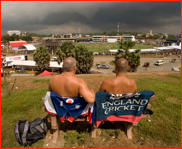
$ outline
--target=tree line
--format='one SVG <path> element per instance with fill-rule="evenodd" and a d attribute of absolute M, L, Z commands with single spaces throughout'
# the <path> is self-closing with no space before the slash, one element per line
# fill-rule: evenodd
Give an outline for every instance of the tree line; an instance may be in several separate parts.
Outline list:
<path fill-rule="evenodd" d="M 33 40 L 31 35 L 23 36 L 21 36 L 14 34 L 13 35 L 9 36 L 11 35 L 3 35 L 1 39 L 1 42 L 2 40 L 3 44 L 5 44 L 5 45 L 9 43 L 9 41 L 17 41 L 21 39 L 21 40 L 28 41 L 32 41 Z"/>
<path fill-rule="evenodd" d="M 59 65 L 64 59 L 68 57 L 72 57 L 76 59 L 77 72 L 75 73 L 80 74 L 85 74 L 90 73 L 90 70 L 93 65 L 94 58 L 93 53 L 94 52 L 89 52 L 87 48 L 84 46 L 83 45 L 75 46 L 73 42 L 72 42 L 67 41 L 63 42 L 61 46 L 57 48 L 56 55 L 58 59 L 57 61 Z M 120 45 L 119 49 L 124 49 L 124 51 L 118 50 L 118 51 L 115 56 L 115 61 L 120 58 L 126 58 L 129 62 L 130 70 L 128 71 L 133 72 L 137 71 L 137 68 L 140 64 L 140 50 L 136 50 L 135 52 L 130 52 L 129 49 L 131 49 L 136 43 L 132 41 L 129 40 L 129 41 L 120 42 L 119 45 Z M 37 65 L 39 70 L 43 72 L 45 70 L 49 68 L 50 62 L 50 57 L 51 57 L 48 51 L 48 48 L 44 46 L 40 46 L 34 51 L 33 58 Z"/>

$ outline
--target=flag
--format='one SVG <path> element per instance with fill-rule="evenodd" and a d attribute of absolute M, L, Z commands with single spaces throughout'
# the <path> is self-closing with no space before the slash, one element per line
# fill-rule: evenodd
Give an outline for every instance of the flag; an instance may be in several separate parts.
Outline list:
<path fill-rule="evenodd" d="M 56 93 L 54 92 L 47 92 L 47 93 L 44 99 L 44 104 L 48 113 L 52 115 L 56 115 L 59 116 L 60 120 L 63 122 L 66 120 L 70 122 L 73 122 L 76 117 L 81 116 L 87 116 L 87 121 L 90 123 L 94 123 L 94 119 L 93 115 L 94 109 L 94 104 L 92 103 L 87 103 L 84 99 L 83 97 L 62 97 Z"/>
<path fill-rule="evenodd" d="M 100 91 L 96 93 L 96 122 L 97 128 L 101 122 L 104 121 L 124 121 L 133 123 L 137 124 L 142 116 L 143 111 L 145 110 L 147 106 L 151 96 L 155 94 L 153 91 L 144 91 L 132 94 L 111 94 L 104 92 Z"/>

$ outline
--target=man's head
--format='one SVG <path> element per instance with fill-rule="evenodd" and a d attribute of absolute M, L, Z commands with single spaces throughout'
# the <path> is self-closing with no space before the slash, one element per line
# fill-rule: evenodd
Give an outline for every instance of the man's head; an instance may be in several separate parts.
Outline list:
<path fill-rule="evenodd" d="M 118 71 L 116 72 L 122 73 L 126 73 L 129 69 L 128 62 L 125 58 L 121 58 L 117 60 L 115 64 L 115 69 Z"/>
<path fill-rule="evenodd" d="M 69 58 L 65 58 L 63 62 L 63 71 L 66 72 L 70 72 L 74 70 L 76 73 L 76 60 L 72 57 L 67 57 Z"/>

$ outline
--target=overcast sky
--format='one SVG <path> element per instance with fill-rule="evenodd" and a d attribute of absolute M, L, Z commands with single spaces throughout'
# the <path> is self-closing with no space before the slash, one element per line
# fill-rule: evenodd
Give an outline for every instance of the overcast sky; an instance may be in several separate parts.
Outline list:
<path fill-rule="evenodd" d="M 69 1 L 24 1 L 26 2 L 18 1 L 1 1 L 1 34 L 6 34 L 8 30 L 19 30 L 22 32 L 28 32 L 42 34 L 51 34 L 74 33 L 78 33 L 80 28 L 82 33 L 100 32 L 107 31 L 117 31 L 117 21 L 120 25 L 119 31 L 129 31 L 144 32 L 146 33 L 152 30 L 154 34 L 156 32 L 172 34 L 181 34 L 181 1 L 155 1 L 124 1 L 116 2 L 118 1 L 101 2 L 87 1 L 83 2 L 75 1 L 67 2 Z"/>

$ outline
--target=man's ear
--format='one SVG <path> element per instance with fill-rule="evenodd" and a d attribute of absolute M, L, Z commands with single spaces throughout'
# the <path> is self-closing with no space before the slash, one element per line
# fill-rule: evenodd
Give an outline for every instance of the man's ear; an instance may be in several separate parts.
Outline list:
<path fill-rule="evenodd" d="M 76 71 L 77 67 L 75 65 L 74 70 L 76 74 Z"/>

